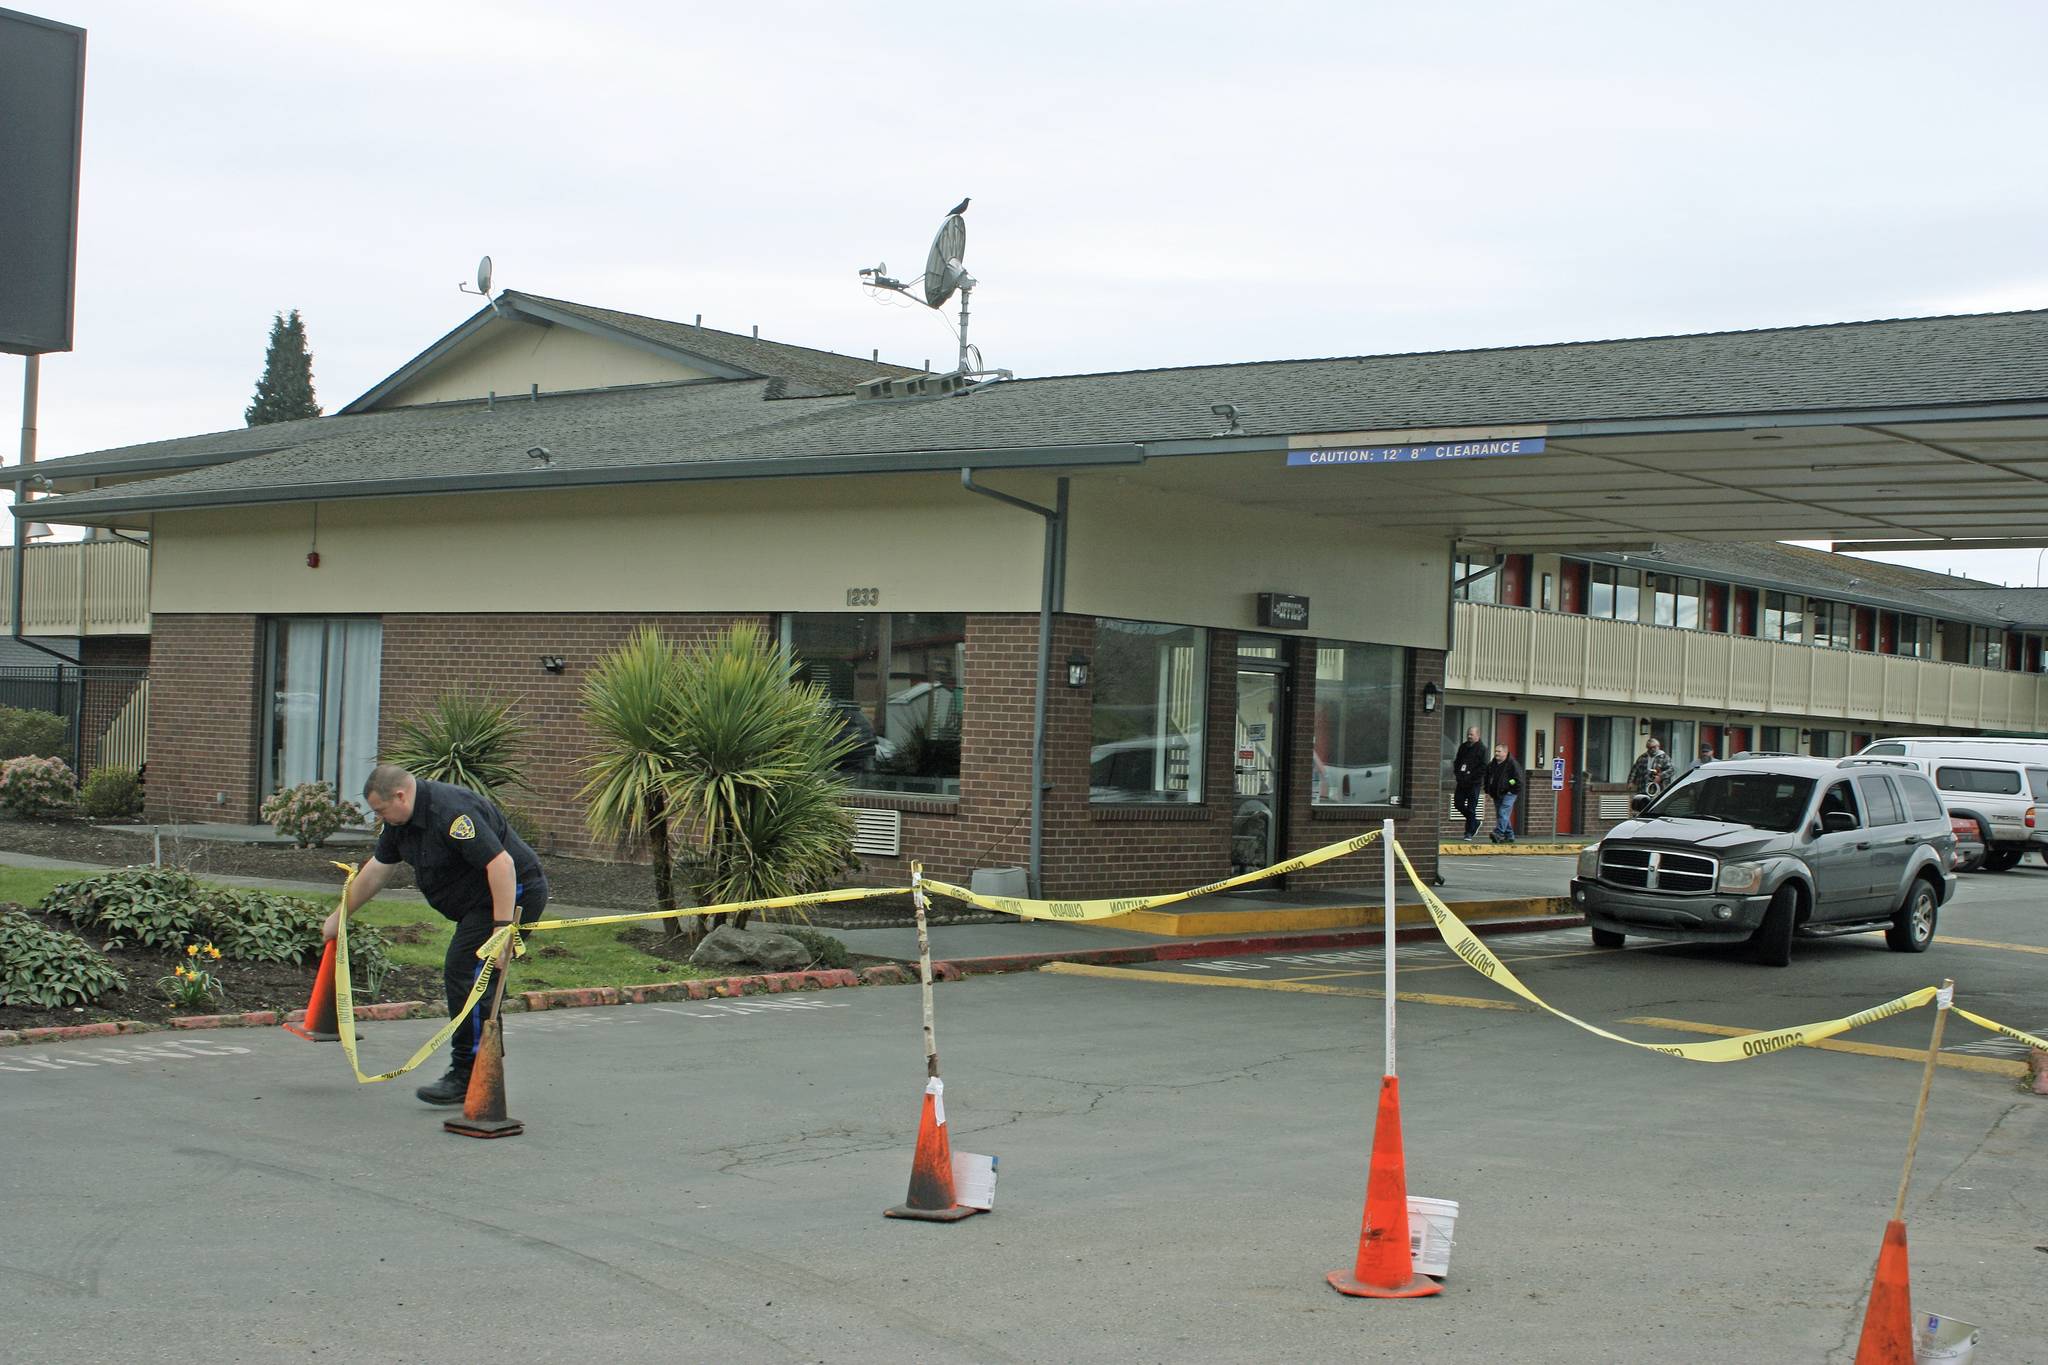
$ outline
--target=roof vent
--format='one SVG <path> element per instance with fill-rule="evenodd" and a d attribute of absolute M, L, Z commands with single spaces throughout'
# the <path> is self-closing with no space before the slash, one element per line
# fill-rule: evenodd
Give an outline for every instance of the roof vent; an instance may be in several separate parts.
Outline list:
<path fill-rule="evenodd" d="M 942 398 L 966 392 L 978 386 L 972 377 L 959 373 L 937 374 L 921 374 L 904 377 L 886 377 L 862 382 L 854 388 L 854 397 L 860 401 L 893 401 Z"/>

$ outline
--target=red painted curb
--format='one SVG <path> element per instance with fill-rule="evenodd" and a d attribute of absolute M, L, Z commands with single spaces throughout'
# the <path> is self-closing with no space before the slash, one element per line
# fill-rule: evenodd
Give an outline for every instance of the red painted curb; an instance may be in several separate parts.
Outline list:
<path fill-rule="evenodd" d="M 64 1026 L 43 1027 L 13 1031 L 12 1040 L 18 1044 L 65 1041 L 153 1031 L 153 1026 L 134 1020 L 119 1020 Z"/>
<path fill-rule="evenodd" d="M 186 1016 L 174 1017 L 168 1021 L 171 1027 L 177 1029 L 210 1029 L 244 1027 L 261 1027 L 276 1026 L 281 1022 L 277 1011 L 254 1011 L 235 1014 L 204 1016 Z"/>

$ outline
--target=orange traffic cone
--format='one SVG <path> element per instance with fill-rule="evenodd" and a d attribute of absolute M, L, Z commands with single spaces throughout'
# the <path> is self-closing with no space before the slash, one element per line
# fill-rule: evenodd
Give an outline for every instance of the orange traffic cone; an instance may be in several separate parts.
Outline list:
<path fill-rule="evenodd" d="M 484 1023 L 481 1041 L 477 1050 L 461 1117 L 444 1120 L 444 1131 L 483 1139 L 518 1135 L 523 1132 L 523 1123 L 507 1116 L 500 1020 L 495 1014 Z"/>
<path fill-rule="evenodd" d="M 1368 1184 L 1356 1262 L 1353 1272 L 1331 1271 L 1326 1278 L 1333 1287 L 1345 1295 L 1378 1298 L 1412 1298 L 1440 1294 L 1441 1284 L 1415 1273 L 1411 1248 L 1397 1078 L 1389 1074 L 1383 1078 L 1370 1162 Z"/>
<path fill-rule="evenodd" d="M 288 1023 L 283 1027 L 303 1038 L 314 1041 L 339 1040 L 337 1005 L 335 989 L 336 940 L 327 940 L 302 1024 Z"/>
<path fill-rule="evenodd" d="M 1886 1225 L 1854 1365 L 1915 1365 L 1913 1321 L 1910 1299 L 1906 1229 L 1903 1220 L 1893 1219 Z"/>
<path fill-rule="evenodd" d="M 955 1222 L 982 1211 L 956 1203 L 950 1144 L 945 1123 L 942 1080 L 934 1075 L 927 1083 L 906 1203 L 884 1210 L 886 1217 L 938 1222 Z"/>

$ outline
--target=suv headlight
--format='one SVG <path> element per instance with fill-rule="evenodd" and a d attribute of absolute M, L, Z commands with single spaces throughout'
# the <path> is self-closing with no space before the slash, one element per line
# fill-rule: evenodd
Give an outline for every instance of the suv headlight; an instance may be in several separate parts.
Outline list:
<path fill-rule="evenodd" d="M 1720 869 L 1716 889 L 1723 894 L 1754 894 L 1760 890 L 1764 879 L 1764 866 L 1758 863 L 1724 863 Z"/>
<path fill-rule="evenodd" d="M 1577 875 L 1583 878 L 1594 878 L 1598 876 L 1599 847 L 1597 843 L 1581 849 L 1577 857 Z"/>

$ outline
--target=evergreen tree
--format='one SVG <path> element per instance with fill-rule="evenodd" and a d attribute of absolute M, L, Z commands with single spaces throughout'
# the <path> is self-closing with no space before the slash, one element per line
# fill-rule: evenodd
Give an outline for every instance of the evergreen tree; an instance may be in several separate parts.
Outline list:
<path fill-rule="evenodd" d="M 305 327 L 298 310 L 293 309 L 288 318 L 281 314 L 275 316 L 270 334 L 264 369 L 255 391 L 254 400 L 245 413 L 247 425 L 252 426 L 322 416 L 322 411 L 315 398 Z"/>

